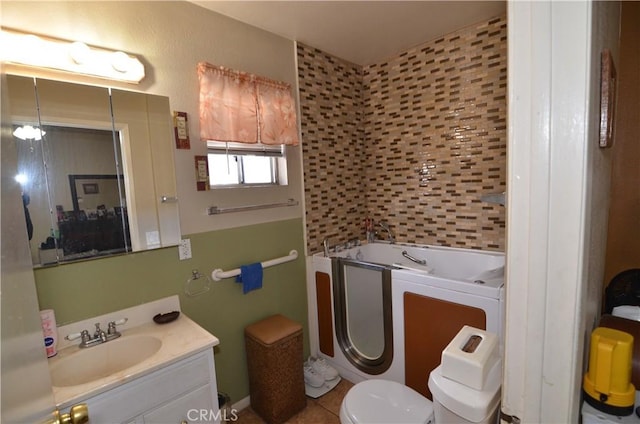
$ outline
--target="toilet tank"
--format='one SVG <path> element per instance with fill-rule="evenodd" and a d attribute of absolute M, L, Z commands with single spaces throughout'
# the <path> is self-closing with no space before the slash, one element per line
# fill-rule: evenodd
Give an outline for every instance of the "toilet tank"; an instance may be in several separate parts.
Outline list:
<path fill-rule="evenodd" d="M 471 423 L 496 424 L 500 400 L 501 372 L 501 361 L 498 361 L 491 370 L 486 384 L 483 390 L 476 390 L 442 376 L 441 365 L 433 370 L 429 376 L 428 385 L 433 397 L 433 405 L 435 420 L 437 424 L 452 423 Z"/>

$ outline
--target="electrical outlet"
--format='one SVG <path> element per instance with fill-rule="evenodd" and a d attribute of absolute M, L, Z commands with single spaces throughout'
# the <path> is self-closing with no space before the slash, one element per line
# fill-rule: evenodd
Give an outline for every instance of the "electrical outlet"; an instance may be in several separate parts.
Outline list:
<path fill-rule="evenodd" d="M 158 231 L 150 231 L 145 233 L 146 238 L 147 248 L 156 248 L 161 247 L 160 244 L 160 236 Z"/>
<path fill-rule="evenodd" d="M 179 250 L 179 258 L 180 260 L 184 260 L 192 258 L 190 239 L 183 239 L 180 241 Z"/>

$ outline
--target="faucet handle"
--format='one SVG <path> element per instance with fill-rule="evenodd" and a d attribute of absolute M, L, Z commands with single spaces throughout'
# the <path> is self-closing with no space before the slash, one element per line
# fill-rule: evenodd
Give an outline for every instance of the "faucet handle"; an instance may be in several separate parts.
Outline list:
<path fill-rule="evenodd" d="M 128 320 L 126 317 L 116 321 L 112 321 L 108 323 L 108 328 L 107 333 L 108 335 L 112 335 L 117 334 L 116 327 L 117 325 L 121 325 L 125 324 Z"/>
<path fill-rule="evenodd" d="M 86 334 L 87 335 L 88 335 L 88 331 L 86 330 L 81 331 L 83 332 L 75 333 L 71 333 L 64 337 L 65 340 L 72 341 L 82 337 Z"/>
<path fill-rule="evenodd" d="M 121 319 L 114 322 L 111 322 L 115 325 L 121 325 L 125 324 L 128 320 L 128 318 L 124 317 L 125 318 L 121 318 Z"/>
<path fill-rule="evenodd" d="M 91 337 L 88 330 L 83 330 L 82 332 L 69 334 L 64 338 L 67 340 L 72 341 L 76 339 L 81 338 L 80 348 L 85 347 L 86 347 L 90 341 Z"/>
<path fill-rule="evenodd" d="M 64 337 L 64 339 L 69 340 L 67 341 L 72 341 L 77 339 L 81 337 L 81 333 L 71 333 Z M 86 331 L 85 329 L 84 331 Z"/>

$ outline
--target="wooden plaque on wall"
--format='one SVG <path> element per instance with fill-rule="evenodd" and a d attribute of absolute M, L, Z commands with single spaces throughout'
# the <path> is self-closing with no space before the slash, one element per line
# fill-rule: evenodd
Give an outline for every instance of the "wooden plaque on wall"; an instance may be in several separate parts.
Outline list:
<path fill-rule="evenodd" d="M 614 124 L 616 96 L 616 69 L 610 51 L 607 49 L 601 53 L 601 90 L 600 113 L 600 125 L 599 144 L 601 148 L 611 147 L 614 136 Z"/>

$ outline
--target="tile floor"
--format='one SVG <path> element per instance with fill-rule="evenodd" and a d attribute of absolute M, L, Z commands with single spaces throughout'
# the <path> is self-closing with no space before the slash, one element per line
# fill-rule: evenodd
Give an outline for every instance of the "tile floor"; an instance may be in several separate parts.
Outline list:
<path fill-rule="evenodd" d="M 307 397 L 307 407 L 284 423 L 286 424 L 339 424 L 339 412 L 342 400 L 353 384 L 343 378 L 341 382 L 331 391 L 325 395 L 317 399 Z M 249 406 L 238 414 L 237 424 L 263 424 L 265 423 Z"/>

